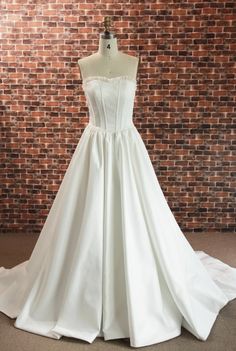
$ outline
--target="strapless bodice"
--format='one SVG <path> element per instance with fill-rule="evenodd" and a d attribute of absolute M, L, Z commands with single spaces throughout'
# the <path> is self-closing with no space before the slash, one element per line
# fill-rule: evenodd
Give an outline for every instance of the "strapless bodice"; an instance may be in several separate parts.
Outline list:
<path fill-rule="evenodd" d="M 108 131 L 119 131 L 133 126 L 133 110 L 137 81 L 127 76 L 119 76 L 110 78 L 102 76 L 91 76 L 84 79 L 82 86 L 85 93 L 87 103 L 89 111 L 89 123 L 92 125 Z"/>

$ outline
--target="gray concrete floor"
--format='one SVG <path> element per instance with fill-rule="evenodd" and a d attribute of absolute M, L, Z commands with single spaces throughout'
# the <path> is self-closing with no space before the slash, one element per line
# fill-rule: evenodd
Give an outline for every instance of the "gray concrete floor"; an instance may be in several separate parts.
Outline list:
<path fill-rule="evenodd" d="M 128 338 L 104 341 L 103 338 L 96 338 L 92 344 L 82 340 L 62 336 L 61 340 L 56 340 L 21 330 L 14 327 L 14 319 L 11 319 L 4 314 L 0 312 L 0 351 L 48 351 L 57 351 L 61 350 L 66 351 L 118 350 L 124 350 L 131 349 Z M 196 338 L 182 327 L 182 334 L 176 338 L 160 343 L 149 346 L 142 347 L 141 349 L 167 351 L 236 351 L 236 299 L 227 304 L 220 312 L 212 328 L 210 335 L 206 341 L 201 341 Z M 236 267 L 236 233 L 192 233 L 185 236 L 195 250 L 202 250 L 211 255 L 220 259 L 226 263 Z M 0 265 L 8 268 L 12 267 L 21 262 L 28 259 L 38 238 L 38 235 L 28 235 L 2 234 L 0 237 Z"/>

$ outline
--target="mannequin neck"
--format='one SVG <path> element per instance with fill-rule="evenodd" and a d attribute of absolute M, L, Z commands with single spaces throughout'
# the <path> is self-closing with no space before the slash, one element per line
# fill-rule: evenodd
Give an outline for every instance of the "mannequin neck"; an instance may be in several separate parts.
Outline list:
<path fill-rule="evenodd" d="M 101 37 L 100 36 L 99 42 L 99 46 L 98 53 L 103 56 L 110 57 L 116 56 L 117 55 L 119 51 L 117 45 L 117 38 L 105 39 Z"/>

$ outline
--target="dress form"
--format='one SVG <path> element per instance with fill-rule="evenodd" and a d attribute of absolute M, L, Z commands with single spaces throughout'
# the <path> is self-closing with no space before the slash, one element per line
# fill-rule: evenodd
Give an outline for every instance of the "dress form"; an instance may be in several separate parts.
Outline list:
<path fill-rule="evenodd" d="M 110 32 L 106 31 L 100 34 L 98 51 L 95 53 L 86 57 L 79 59 L 78 62 L 81 78 L 84 79 L 91 76 L 101 76 L 109 78 L 120 76 L 128 76 L 132 79 L 136 79 L 137 70 L 139 59 L 138 57 L 132 56 L 124 53 L 118 49 L 117 43 L 117 39 L 116 35 Z"/>

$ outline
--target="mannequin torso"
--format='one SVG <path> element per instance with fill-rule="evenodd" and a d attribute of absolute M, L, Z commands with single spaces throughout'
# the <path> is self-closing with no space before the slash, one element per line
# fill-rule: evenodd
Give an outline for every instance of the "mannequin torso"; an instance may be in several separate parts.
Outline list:
<path fill-rule="evenodd" d="M 79 59 L 78 63 L 80 71 L 81 79 L 85 79 L 91 76 L 100 76 L 110 78 L 120 76 L 127 76 L 132 79 L 136 79 L 137 70 L 139 58 L 134 56 L 129 55 L 122 52 L 117 49 L 117 38 L 105 39 L 100 36 L 99 45 L 99 51 L 87 57 Z"/>

